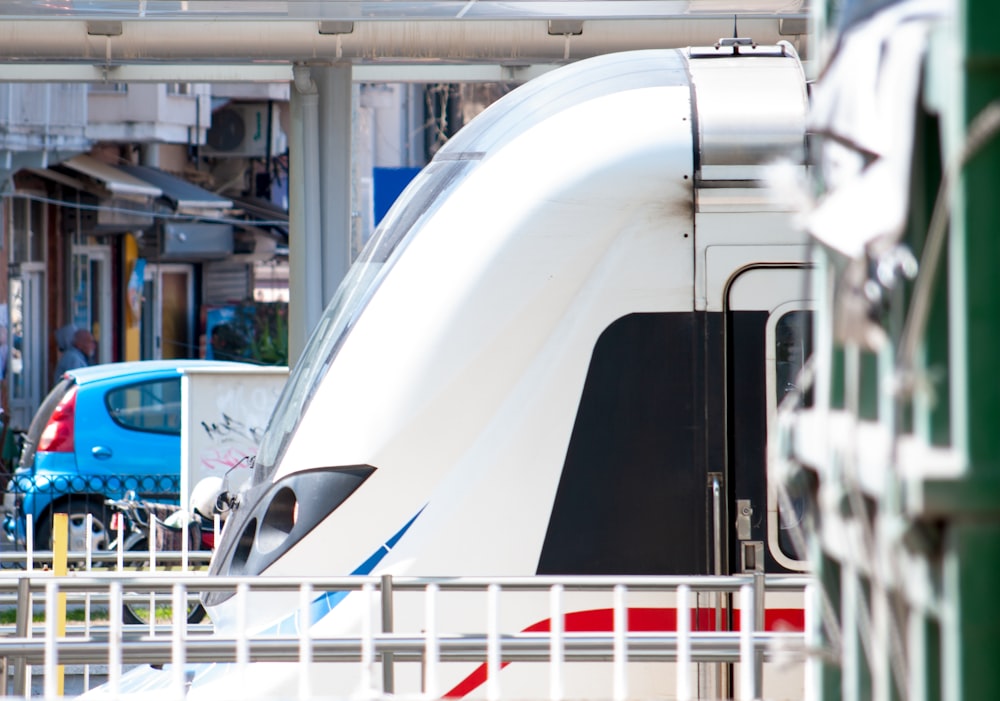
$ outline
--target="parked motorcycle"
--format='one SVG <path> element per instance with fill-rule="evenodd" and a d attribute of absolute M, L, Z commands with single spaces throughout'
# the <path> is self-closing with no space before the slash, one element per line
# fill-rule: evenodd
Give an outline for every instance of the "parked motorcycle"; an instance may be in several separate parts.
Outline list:
<path fill-rule="evenodd" d="M 152 562 L 156 554 L 168 552 L 174 553 L 183 551 L 185 527 L 187 521 L 188 551 L 212 551 L 214 547 L 215 521 L 195 506 L 190 514 L 182 511 L 178 505 L 140 500 L 131 492 L 120 499 L 110 499 L 105 502 L 113 511 L 111 529 L 114 539 L 108 548 L 113 551 L 120 549 L 126 554 L 120 561 L 124 570 L 140 573 L 150 571 Z M 157 599 L 147 593 L 126 592 L 123 607 L 123 622 L 127 624 L 149 624 L 151 606 L 158 620 L 166 621 L 172 619 L 172 603 L 168 596 Z M 207 613 L 195 594 L 189 592 L 187 619 L 188 623 L 199 623 Z M 159 571 L 174 567 L 174 563 L 158 562 L 155 568 Z"/>

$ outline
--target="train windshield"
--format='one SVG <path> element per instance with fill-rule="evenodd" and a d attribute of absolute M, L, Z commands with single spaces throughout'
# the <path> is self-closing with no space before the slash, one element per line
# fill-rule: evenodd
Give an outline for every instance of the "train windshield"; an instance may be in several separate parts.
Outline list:
<path fill-rule="evenodd" d="M 276 406 L 256 459 L 253 480 L 254 485 L 269 481 L 288 443 L 317 388 L 364 308 L 405 248 L 444 199 L 444 195 L 458 184 L 479 160 L 475 158 L 454 158 L 450 160 L 432 162 L 422 170 L 400 196 L 385 217 L 339 287 L 309 339 L 289 378 Z"/>

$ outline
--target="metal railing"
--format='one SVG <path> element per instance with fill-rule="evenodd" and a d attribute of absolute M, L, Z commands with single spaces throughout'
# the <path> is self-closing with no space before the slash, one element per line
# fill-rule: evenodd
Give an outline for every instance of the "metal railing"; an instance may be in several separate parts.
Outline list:
<path fill-rule="evenodd" d="M 551 698 L 560 700 L 575 663 L 598 662 L 611 664 L 614 701 L 629 699 L 627 665 L 637 661 L 675 664 L 676 697 L 693 699 L 696 682 L 691 667 L 706 663 L 738 664 L 738 699 L 760 698 L 765 663 L 779 659 L 805 661 L 803 633 L 763 631 L 760 607 L 765 591 L 802 593 L 812 581 L 805 577 L 526 577 L 520 578 L 346 577 L 340 578 L 212 577 L 202 574 L 161 573 L 142 576 L 112 571 L 57 577 L 44 570 L 0 576 L 0 598 L 17 602 L 17 625 L 0 639 L 0 658 L 15 668 L 15 694 L 30 696 L 30 665 L 43 667 L 46 697 L 55 696 L 60 665 L 106 665 L 108 690 L 116 697 L 124 664 L 173 664 L 177 699 L 184 698 L 184 664 L 207 662 L 245 664 L 283 661 L 304 664 L 349 663 L 359 665 L 359 688 L 369 690 L 372 698 L 395 691 L 394 671 L 397 664 L 419 663 L 423 669 L 421 695 L 440 698 L 441 665 L 459 661 L 486 665 L 486 698 L 502 699 L 500 667 L 512 662 L 548 664 Z M 186 626 L 183 602 L 191 592 L 228 592 L 236 596 L 237 620 L 246 620 L 245 609 L 251 593 L 280 592 L 296 594 L 303 615 L 317 596 L 327 592 L 361 592 L 372 614 L 358 635 L 324 637 L 304 626 L 296 635 L 250 634 L 244 626 L 231 635 L 209 634 L 212 628 Z M 547 597 L 551 631 L 507 632 L 498 624 L 502 593 L 531 592 Z M 564 596 L 577 592 L 603 592 L 611 596 L 614 624 L 610 632 L 566 632 Z M 677 630 L 638 632 L 627 630 L 628 596 L 647 593 L 671 593 L 677 610 Z M 456 592 L 477 592 L 486 594 L 483 629 L 459 634 L 442 632 L 436 619 L 440 599 Z M 697 595 L 733 595 L 741 614 L 736 630 L 691 630 Z M 170 625 L 125 626 L 120 613 L 129 591 L 172 602 L 174 619 Z M 68 627 L 63 637 L 56 634 L 60 594 L 70 606 L 105 606 L 108 621 Z M 402 592 L 420 592 L 424 611 L 418 630 L 396 631 L 394 609 Z M 26 623 L 34 597 L 45 596 L 44 625 L 31 627 Z M 374 662 L 382 664 L 381 681 L 374 677 Z M 297 698 L 311 698 L 308 688 L 299 688 Z"/>
<path fill-rule="evenodd" d="M 63 496 L 107 495 L 117 497 L 131 491 L 143 497 L 152 497 L 177 500 L 180 490 L 180 474 L 95 475 L 73 474 L 49 474 L 37 475 L 27 472 L 12 474 L 8 480 L 6 490 L 16 495 L 43 494 L 53 499 Z"/>
<path fill-rule="evenodd" d="M 0 562 L 10 567 L 0 574 L 0 606 L 16 610 L 15 624 L 0 628 L 0 673 L 12 666 L 14 694 L 31 696 L 32 667 L 42 667 L 46 698 L 62 690 L 62 665 L 83 665 L 83 690 L 89 688 L 91 666 L 105 667 L 110 694 L 117 695 L 125 665 L 172 663 L 178 700 L 185 695 L 184 664 L 294 662 L 305 664 L 359 664 L 359 686 L 373 697 L 396 692 L 396 665 L 419 663 L 422 695 L 440 697 L 441 665 L 474 662 L 484 667 L 487 699 L 502 699 L 499 668 L 512 662 L 547 664 L 551 700 L 563 699 L 576 662 L 610 664 L 613 678 L 613 701 L 629 699 L 627 665 L 637 662 L 673 664 L 677 699 L 694 699 L 702 670 L 713 668 L 718 680 L 725 665 L 737 665 L 739 698 L 761 698 L 766 662 L 806 663 L 803 633 L 764 630 L 765 594 L 793 593 L 804 607 L 810 579 L 804 576 L 599 577 L 587 576 L 533 577 L 343 577 L 337 578 L 209 577 L 206 569 L 211 552 L 189 549 L 186 536 L 183 551 L 100 551 L 88 540 L 86 552 L 33 551 L 0 553 Z M 252 634 L 245 625 L 251 594 L 283 594 L 291 610 L 305 619 L 315 599 L 337 592 L 356 592 L 367 598 L 371 617 L 356 636 L 325 637 L 306 625 L 293 634 Z M 547 612 L 550 630 L 510 632 L 500 626 L 501 597 L 526 593 L 547 597 L 534 608 Z M 676 625 L 643 632 L 628 629 L 628 597 L 667 594 L 676 613 Z M 441 600 L 465 591 L 484 595 L 482 625 L 472 630 L 442 631 L 437 620 Z M 184 618 L 191 601 L 211 592 L 234 596 L 236 631 L 214 631 L 211 625 L 194 625 Z M 613 615 L 611 630 L 577 632 L 565 624 L 572 608 L 565 599 L 583 594 L 607 595 Z M 122 610 L 147 604 L 152 615 L 144 625 L 128 625 Z M 396 609 L 404 599 L 408 605 L 406 620 L 421 620 L 413 630 L 397 630 Z M 84 612 L 83 621 L 56 628 L 66 609 Z M 68 576 L 55 576 L 57 555 L 74 566 Z M 31 623 L 38 600 L 45 602 L 43 623 Z M 157 604 L 164 605 L 173 621 L 156 620 Z M 720 614 L 739 610 L 738 626 Z M 713 696 L 723 696 L 729 688 L 717 683 Z M 381 680 L 373 678 L 375 662 L 381 667 Z M 296 698 L 309 698 L 309 689 L 303 687 Z"/>
<path fill-rule="evenodd" d="M 6 532 L 2 535 L 16 548 L 30 553 L 39 547 L 49 547 L 52 518 L 55 513 L 66 513 L 72 515 L 74 524 L 80 524 L 82 517 L 97 518 L 97 531 L 104 542 L 97 544 L 99 549 L 105 547 L 115 535 L 110 530 L 110 520 L 114 511 L 105 503 L 109 499 L 120 499 L 128 495 L 148 501 L 177 504 L 180 491 L 179 474 L 115 475 L 36 474 L 28 472 L 15 473 L 7 478 L 3 492 L 3 525 Z M 30 558 L 18 560 L 4 557 L 5 567 L 16 566 L 20 561 L 30 565 Z M 94 521 L 90 520 L 86 529 L 88 534 L 94 535 Z M 82 538 L 79 527 L 70 538 L 78 540 Z M 39 543 L 39 535 L 47 542 Z"/>

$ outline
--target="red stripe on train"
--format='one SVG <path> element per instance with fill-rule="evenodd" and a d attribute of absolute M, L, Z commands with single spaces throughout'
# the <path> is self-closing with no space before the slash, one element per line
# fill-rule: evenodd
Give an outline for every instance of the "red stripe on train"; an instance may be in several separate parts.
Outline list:
<path fill-rule="evenodd" d="M 628 613 L 628 627 L 630 632 L 668 632 L 677 630 L 677 610 L 670 608 L 629 608 Z M 613 632 L 614 609 L 598 609 L 566 613 L 565 619 L 565 632 Z M 804 632 L 804 610 L 792 608 L 770 608 L 765 610 L 765 631 Z M 473 672 L 445 694 L 444 698 L 458 698 L 467 695 L 487 681 L 487 665 L 481 664 Z M 714 610 L 699 609 L 691 611 L 691 631 L 715 631 L 716 614 Z M 546 619 L 526 627 L 523 632 L 549 632 L 550 620 Z M 740 610 L 733 610 L 733 630 L 740 630 Z M 723 630 L 727 629 L 723 620 Z"/>

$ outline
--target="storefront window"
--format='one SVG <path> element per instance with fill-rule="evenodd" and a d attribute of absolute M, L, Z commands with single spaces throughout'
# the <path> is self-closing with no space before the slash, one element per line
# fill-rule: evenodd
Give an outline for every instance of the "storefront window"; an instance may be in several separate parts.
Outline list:
<path fill-rule="evenodd" d="M 10 346 L 10 359 L 7 368 L 10 425 L 26 428 L 35 410 L 51 386 L 46 358 L 45 283 L 45 267 L 46 205 L 43 200 L 22 192 L 7 200 L 9 240 L 8 253 L 10 265 L 8 275 L 8 339 Z"/>
<path fill-rule="evenodd" d="M 44 203 L 24 196 L 14 196 L 9 201 L 9 207 L 11 219 L 11 232 L 10 263 L 44 262 Z"/>

